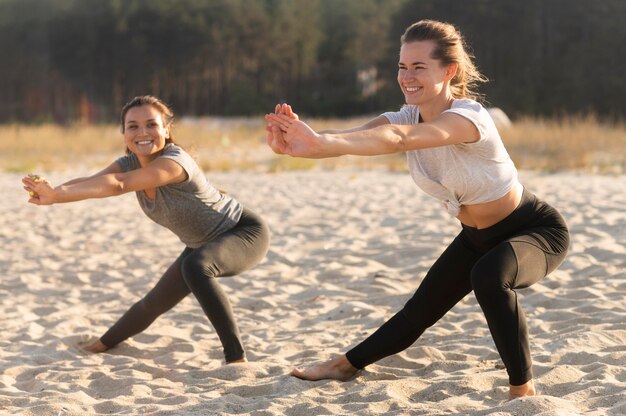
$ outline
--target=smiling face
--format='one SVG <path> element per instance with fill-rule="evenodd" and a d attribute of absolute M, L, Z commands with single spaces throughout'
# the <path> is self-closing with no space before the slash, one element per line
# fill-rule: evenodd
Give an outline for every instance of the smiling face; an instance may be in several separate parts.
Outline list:
<path fill-rule="evenodd" d="M 397 80 L 404 95 L 407 104 L 418 105 L 422 105 L 435 100 L 446 100 L 450 97 L 449 83 L 453 76 L 456 69 L 453 65 L 445 66 L 441 64 L 441 61 L 431 58 L 433 50 L 436 45 L 434 41 L 426 40 L 428 41 L 415 41 L 402 44 L 400 51 L 398 74 Z"/>
<path fill-rule="evenodd" d="M 129 109 L 126 114 L 123 127 L 124 138 L 127 148 L 141 159 L 150 160 L 154 159 L 165 146 L 166 141 L 170 136 L 170 131 L 169 126 L 165 126 L 161 112 L 156 108 L 150 105 L 141 105 Z"/>

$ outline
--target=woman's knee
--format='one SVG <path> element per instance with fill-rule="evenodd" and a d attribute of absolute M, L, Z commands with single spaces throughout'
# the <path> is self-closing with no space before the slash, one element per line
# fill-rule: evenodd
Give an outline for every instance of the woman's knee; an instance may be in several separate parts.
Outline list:
<path fill-rule="evenodd" d="M 495 248 L 478 261 L 472 269 L 470 276 L 472 287 L 477 297 L 496 292 L 500 292 L 510 290 L 515 287 L 515 281 L 518 271 L 518 265 L 515 254 L 510 244 L 506 243 Z"/>
<path fill-rule="evenodd" d="M 196 279 L 203 279 L 220 276 L 220 271 L 216 262 L 209 259 L 204 255 L 199 252 L 194 252 L 187 256 L 182 262 L 181 267 L 182 276 L 187 284 L 193 284 Z"/>

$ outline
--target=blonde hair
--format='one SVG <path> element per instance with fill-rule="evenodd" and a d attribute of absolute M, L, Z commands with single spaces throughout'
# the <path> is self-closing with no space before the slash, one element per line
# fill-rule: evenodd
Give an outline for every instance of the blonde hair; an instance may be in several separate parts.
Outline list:
<path fill-rule="evenodd" d="M 147 105 L 151 106 L 160 112 L 165 127 L 171 127 L 174 117 L 172 109 L 160 99 L 151 95 L 144 95 L 135 97 L 123 106 L 120 117 L 121 127 L 122 134 L 125 130 L 125 118 L 128 112 L 132 108 Z M 175 144 L 170 128 L 169 136 L 165 141 L 166 144 L 172 143 Z M 130 149 L 126 148 L 126 153 L 130 154 Z"/>
<path fill-rule="evenodd" d="M 451 91 L 454 98 L 464 98 L 479 99 L 483 97 L 475 89 L 479 83 L 488 82 L 487 78 L 477 69 L 472 60 L 473 56 L 466 51 L 466 43 L 459 31 L 452 24 L 431 20 L 420 20 L 407 28 L 401 39 L 401 45 L 417 41 L 434 41 L 436 45 L 432 53 L 432 58 L 440 61 L 443 65 L 458 64 L 457 72 L 450 82 Z"/>

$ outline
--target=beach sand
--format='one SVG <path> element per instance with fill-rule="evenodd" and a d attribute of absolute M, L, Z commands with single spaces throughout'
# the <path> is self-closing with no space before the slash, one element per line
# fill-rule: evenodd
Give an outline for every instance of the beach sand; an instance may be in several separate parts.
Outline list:
<path fill-rule="evenodd" d="M 561 211 L 572 231 L 571 252 L 561 267 L 540 283 L 519 291 L 529 323 L 536 381 L 540 396 L 506 402 L 507 378 L 477 302 L 471 293 L 408 349 L 368 367 L 351 381 L 304 381 L 288 376 L 290 368 L 324 360 L 357 344 L 393 314 L 409 299 L 431 264 L 461 228 L 437 203 L 418 189 L 406 173 L 313 171 L 274 174 L 230 173 L 208 174 L 209 179 L 266 218 L 272 230 L 272 245 L 266 259 L 252 271 L 220 280 L 231 298 L 251 363 L 225 365 L 217 336 L 192 295 L 157 320 L 149 329 L 104 354 L 83 354 L 77 345 L 103 333 L 122 313 L 148 291 L 183 247 L 174 235 L 145 218 L 133 195 L 46 207 L 28 205 L 17 174 L 0 173 L 0 302 L 0 414 L 38 415 L 147 414 L 168 415 L 545 415 L 626 415 L 626 177 L 571 173 L 543 174 L 521 171 L 521 178 L 526 187 Z M 53 173 L 47 175 L 55 184 L 68 179 L 69 174 Z"/>

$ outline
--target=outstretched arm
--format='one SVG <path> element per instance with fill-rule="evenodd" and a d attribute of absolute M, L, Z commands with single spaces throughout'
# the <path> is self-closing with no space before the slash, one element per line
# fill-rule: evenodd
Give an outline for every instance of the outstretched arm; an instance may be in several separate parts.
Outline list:
<path fill-rule="evenodd" d="M 327 129 L 318 131 L 321 134 L 339 134 L 357 132 L 371 129 L 380 126 L 384 125 L 389 124 L 388 120 L 385 116 L 381 115 L 375 118 L 368 121 L 362 125 L 346 129 Z"/>
<path fill-rule="evenodd" d="M 173 160 L 159 158 L 145 167 L 127 172 L 115 172 L 100 174 L 87 178 L 82 178 L 78 181 L 70 181 L 55 188 L 48 181 L 36 182 L 33 178 L 26 176 L 22 181 L 26 190 L 35 193 L 28 202 L 38 205 L 47 205 L 77 201 L 94 198 L 102 198 L 119 195 L 124 193 L 154 188 L 184 181 L 187 175 L 183 168 Z"/>
<path fill-rule="evenodd" d="M 276 153 L 283 154 L 289 154 L 293 156 L 300 156 L 297 149 L 292 150 L 285 140 L 284 134 L 289 126 L 282 121 L 299 121 L 299 117 L 293 110 L 291 106 L 285 103 L 276 105 L 274 113 L 265 115 L 267 123 L 266 129 L 267 133 L 267 143 Z M 346 129 L 329 129 L 321 130 L 318 134 L 339 134 L 356 132 L 368 130 L 380 126 L 389 124 L 388 119 L 382 115 L 368 121 L 362 125 Z M 306 156 L 303 152 L 302 157 L 313 157 L 317 158 L 330 156 L 319 154 Z M 316 134 L 312 129 L 303 127 L 305 131 L 308 130 Z M 295 148 L 302 148 L 295 142 Z M 280 117 L 282 120 L 277 119 L 274 117 Z M 315 143 L 310 143 L 310 145 L 315 145 Z"/>
<path fill-rule="evenodd" d="M 414 125 L 398 125 L 384 124 L 370 129 L 332 134 L 318 134 L 302 121 L 291 119 L 283 114 L 267 114 L 266 118 L 272 127 L 272 141 L 268 140 L 270 147 L 277 153 L 281 153 L 299 157 L 320 158 L 347 155 L 362 155 L 366 156 L 386 154 L 456 144 L 473 142 L 479 140 L 479 133 L 474 124 L 460 115 L 445 112 L 433 121 Z"/>
<path fill-rule="evenodd" d="M 361 131 L 377 127 L 381 125 L 390 124 L 388 119 L 384 116 L 380 115 L 358 126 L 345 129 L 326 129 L 318 131 L 321 134 L 337 134 Z M 299 120 L 299 116 L 292 109 L 291 105 L 285 103 L 283 104 L 276 104 L 274 114 L 276 115 L 281 114 L 295 120 Z M 272 133 L 272 125 L 267 116 L 265 117 L 268 122 L 266 129 L 270 137 Z M 268 138 L 268 143 L 273 139 Z"/>
<path fill-rule="evenodd" d="M 73 179 L 62 184 L 67 185 L 75 184 L 81 182 L 100 176 L 113 173 L 122 173 L 123 171 L 121 167 L 117 162 L 113 162 L 113 163 L 104 169 L 94 174 L 87 177 L 82 177 Z"/>

